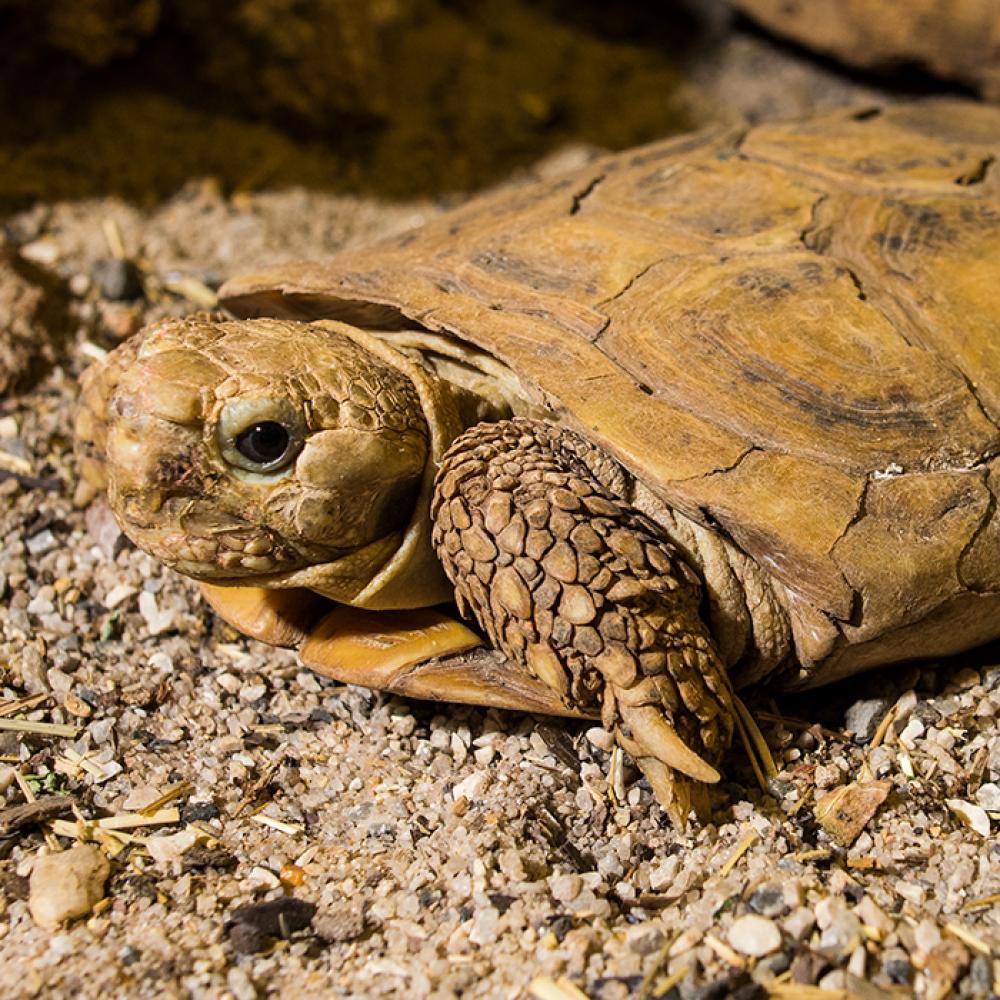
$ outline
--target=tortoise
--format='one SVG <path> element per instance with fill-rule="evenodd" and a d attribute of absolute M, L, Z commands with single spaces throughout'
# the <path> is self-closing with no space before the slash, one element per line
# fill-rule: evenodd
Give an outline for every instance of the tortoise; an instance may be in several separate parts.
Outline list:
<path fill-rule="evenodd" d="M 992 166 L 1000 147 L 1000 110 L 959 100 L 840 110 L 802 121 L 702 131 L 602 158 L 584 169 L 480 197 L 414 231 L 326 262 L 288 265 L 230 280 L 220 292 L 227 313 L 159 321 L 86 374 L 77 428 L 84 474 L 108 481 L 110 504 L 135 544 L 200 582 L 211 605 L 236 628 L 271 643 L 299 646 L 303 662 L 341 680 L 419 697 L 599 718 L 642 768 L 665 811 L 679 823 L 702 806 L 741 716 L 735 691 L 753 683 L 798 690 L 899 661 L 944 657 L 1000 637 L 1000 183 Z"/>
<path fill-rule="evenodd" d="M 974 87 L 991 101 L 1000 102 L 1000 0 L 732 0 L 736 8 L 772 32 L 853 66 L 878 70 L 917 66 L 945 79 L 956 80 Z"/>

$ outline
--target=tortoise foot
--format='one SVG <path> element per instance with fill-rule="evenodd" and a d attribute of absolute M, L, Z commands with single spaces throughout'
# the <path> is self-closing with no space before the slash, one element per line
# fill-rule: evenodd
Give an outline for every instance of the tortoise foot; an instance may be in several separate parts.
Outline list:
<path fill-rule="evenodd" d="M 566 705 L 581 710 L 600 706 L 603 721 L 643 770 L 665 810 L 679 825 L 700 796 L 694 787 L 720 780 L 716 765 L 732 736 L 732 706 L 725 670 L 699 614 L 700 586 L 696 576 L 660 527 L 628 504 L 620 470 L 599 450 L 571 432 L 543 422 L 517 419 L 475 426 L 455 443 L 440 467 L 432 511 L 435 546 L 454 588 L 460 609 L 471 612 L 494 646 L 550 686 Z"/>

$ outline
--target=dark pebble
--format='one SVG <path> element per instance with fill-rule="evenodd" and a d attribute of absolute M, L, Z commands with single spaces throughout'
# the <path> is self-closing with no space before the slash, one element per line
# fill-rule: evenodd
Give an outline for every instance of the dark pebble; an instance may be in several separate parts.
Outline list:
<path fill-rule="evenodd" d="M 682 1000 L 734 1000 L 738 997 L 742 1000 L 755 1000 L 763 994 L 758 984 L 754 983 L 746 972 L 738 972 L 707 984 L 696 985 L 687 979 L 681 984 L 680 993 Z"/>
<path fill-rule="evenodd" d="M 497 909 L 500 914 L 505 914 L 515 900 L 515 897 L 505 894 L 499 893 L 489 894 L 490 903 Z"/>
<path fill-rule="evenodd" d="M 562 915 L 555 918 L 552 923 L 550 929 L 558 941 L 562 942 L 573 926 L 573 921 L 568 915 Z"/>
<path fill-rule="evenodd" d="M 885 963 L 884 972 L 893 984 L 909 985 L 912 981 L 914 976 L 914 971 L 913 967 L 909 961 L 904 959 L 893 959 Z"/>
<path fill-rule="evenodd" d="M 100 261 L 94 265 L 91 274 L 91 279 L 98 288 L 102 297 L 110 301 L 127 301 L 139 298 L 142 293 L 142 286 L 140 272 L 134 263 L 127 260 L 110 259 Z"/>
<path fill-rule="evenodd" d="M 180 819 L 182 823 L 186 824 L 199 821 L 203 822 L 212 820 L 216 818 L 220 815 L 219 810 L 212 802 L 190 802 L 182 807 L 180 813 Z"/>
<path fill-rule="evenodd" d="M 281 897 L 276 899 L 239 907 L 232 913 L 230 924 L 245 924 L 255 928 L 262 933 L 274 937 L 286 937 L 309 926 L 316 911 L 315 904 L 293 897 Z"/>
<path fill-rule="evenodd" d="M 756 913 L 769 918 L 775 918 L 786 914 L 789 910 L 780 891 L 771 887 L 760 887 L 751 894 L 747 902 L 750 909 Z"/>
<path fill-rule="evenodd" d="M 760 960 L 755 967 L 767 969 L 776 976 L 782 974 L 790 968 L 791 962 L 791 955 L 785 952 L 778 952 Z"/>
<path fill-rule="evenodd" d="M 796 957 L 791 966 L 791 981 L 803 985 L 815 985 L 822 974 L 830 968 L 830 963 L 825 957 L 813 952 L 804 952 Z"/>
<path fill-rule="evenodd" d="M 12 871 L 2 871 L 0 875 L 0 892 L 10 900 L 27 900 L 29 895 L 29 879 Z"/>
<path fill-rule="evenodd" d="M 230 852 L 222 848 L 211 848 L 197 845 L 184 852 L 181 858 L 182 870 L 185 872 L 210 868 L 225 870 L 231 870 L 237 866 L 237 857 Z"/>
<path fill-rule="evenodd" d="M 978 955 L 972 959 L 965 981 L 969 988 L 971 996 L 988 996 L 992 990 L 993 982 L 992 964 L 989 959 L 982 955 Z"/>
<path fill-rule="evenodd" d="M 269 936 L 263 933 L 253 926 L 245 923 L 236 923 L 229 928 L 228 935 L 229 942 L 237 953 L 246 955 L 258 953 L 266 949 L 270 940 Z"/>

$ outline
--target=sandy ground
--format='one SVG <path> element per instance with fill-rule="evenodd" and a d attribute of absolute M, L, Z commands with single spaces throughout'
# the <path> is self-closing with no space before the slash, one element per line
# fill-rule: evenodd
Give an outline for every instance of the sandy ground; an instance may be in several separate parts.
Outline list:
<path fill-rule="evenodd" d="M 941 667 L 900 668 L 805 699 L 772 701 L 764 691 L 750 701 L 783 772 L 762 792 L 741 752 L 732 752 L 710 825 L 680 833 L 670 828 L 636 772 L 610 753 L 607 734 L 583 724 L 403 701 L 325 681 L 298 667 L 294 655 L 243 639 L 213 617 L 191 584 L 128 545 L 101 502 L 79 486 L 70 449 L 76 377 L 90 359 L 155 316 L 193 311 L 221 278 L 248 267 L 295 257 L 322 257 L 351 244 L 416 225 L 440 209 L 429 201 L 393 205 L 295 190 L 224 197 L 211 182 L 193 181 L 167 203 L 145 211 L 113 199 L 41 205 L 6 219 L 7 262 L 0 265 L 0 304 L 40 337 L 48 324 L 50 364 L 29 388 L 0 403 L 0 725 L 21 719 L 21 732 L 0 727 L 0 994 L 4 997 L 479 997 L 640 998 L 807 997 L 814 983 L 840 997 L 986 997 L 1000 990 L 1000 674 L 996 654 L 978 652 Z M 744 42 L 699 80 L 706 107 L 766 116 L 872 94 L 789 59 L 751 94 L 764 58 L 757 43 Z M 64 892 L 71 874 L 67 847 L 94 839 L 112 864 L 103 897 L 87 916 L 55 928 L 38 924 L 44 901 Z M 62 819 L 16 818 L 26 799 L 54 797 Z M 56 858 L 51 877 L 31 872 L 46 853 Z M 588 154 L 572 149 L 556 158 L 563 165 Z M 114 261 L 116 248 L 139 267 Z"/>

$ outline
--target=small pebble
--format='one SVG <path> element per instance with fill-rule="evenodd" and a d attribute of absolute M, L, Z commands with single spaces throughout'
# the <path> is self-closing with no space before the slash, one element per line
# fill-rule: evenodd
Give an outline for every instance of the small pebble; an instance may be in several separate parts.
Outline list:
<path fill-rule="evenodd" d="M 60 257 L 60 248 L 54 241 L 46 236 L 20 246 L 20 256 L 33 263 L 44 266 L 50 266 L 58 261 Z"/>
<path fill-rule="evenodd" d="M 899 740 L 908 749 L 912 750 L 917 739 L 924 734 L 926 728 L 919 718 L 912 715 L 899 735 Z"/>
<path fill-rule="evenodd" d="M 234 1000 L 256 1000 L 258 992 L 254 984 L 245 970 L 239 966 L 233 966 L 228 970 L 226 978 L 227 985 L 234 996 Z"/>
<path fill-rule="evenodd" d="M 838 959 L 851 953 L 861 940 L 861 927 L 860 922 L 853 912 L 846 911 L 837 914 L 828 926 L 821 933 L 818 948 L 833 958 Z"/>
<path fill-rule="evenodd" d="M 883 698 L 876 698 L 857 701 L 848 708 L 845 717 L 845 729 L 853 733 L 855 742 L 862 745 L 870 742 L 879 724 L 891 705 L 890 700 Z"/>
<path fill-rule="evenodd" d="M 912 982 L 914 975 L 914 967 L 901 949 L 894 949 L 883 956 L 883 970 L 890 982 L 900 985 L 908 985 Z"/>
<path fill-rule="evenodd" d="M 773 885 L 763 885 L 754 890 L 747 901 L 750 909 L 757 914 L 770 918 L 779 917 L 788 912 L 789 908 L 785 900 L 782 887 Z"/>
<path fill-rule="evenodd" d="M 104 854 L 95 846 L 84 844 L 62 852 L 40 856 L 36 860 L 30 876 L 28 906 L 35 923 L 46 929 L 55 929 L 67 920 L 88 914 L 104 896 L 104 887 L 110 872 L 110 866 Z"/>
<path fill-rule="evenodd" d="M 963 823 L 982 837 L 986 838 L 990 837 L 990 820 L 984 808 L 978 805 L 960 799 L 945 799 L 946 805 Z"/>
<path fill-rule="evenodd" d="M 573 874 L 551 876 L 549 880 L 549 887 L 554 899 L 563 902 L 569 902 L 575 899 L 583 889 L 583 882 L 579 875 Z"/>
<path fill-rule="evenodd" d="M 816 923 L 816 918 L 812 910 L 803 906 L 792 911 L 788 916 L 783 919 L 781 926 L 785 933 L 796 940 L 803 940 L 812 930 Z"/>
<path fill-rule="evenodd" d="M 312 928 L 318 936 L 329 943 L 341 943 L 355 940 L 363 934 L 366 926 L 366 920 L 363 902 L 359 899 L 344 899 L 333 904 L 317 913 L 312 920 Z"/>
<path fill-rule="evenodd" d="M 1000 785 L 990 782 L 980 786 L 976 793 L 976 801 L 979 806 L 990 812 L 1000 812 Z"/>
<path fill-rule="evenodd" d="M 639 955 L 649 955 L 660 950 L 665 942 L 664 928 L 656 922 L 650 921 L 627 928 L 625 935 L 625 945 L 632 952 Z"/>
<path fill-rule="evenodd" d="M 123 301 L 137 299 L 142 293 L 141 275 L 135 264 L 128 260 L 115 258 L 97 262 L 91 270 L 91 279 L 98 288 L 102 297 L 110 301 Z"/>
<path fill-rule="evenodd" d="M 479 802 L 488 780 L 487 771 L 476 771 L 455 785 L 453 791 L 453 800 L 463 798 L 472 803 Z"/>
<path fill-rule="evenodd" d="M 154 595 L 146 590 L 139 594 L 139 610 L 145 621 L 150 635 L 159 635 L 173 626 L 174 614 L 172 610 L 160 610 Z"/>
<path fill-rule="evenodd" d="M 592 727 L 586 731 L 586 739 L 595 747 L 606 752 L 610 752 L 614 747 L 614 738 L 612 734 L 606 730 L 600 727 Z"/>
<path fill-rule="evenodd" d="M 37 556 L 42 555 L 53 550 L 58 546 L 58 542 L 55 536 L 51 530 L 46 529 L 28 538 L 25 544 L 28 551 L 32 556 Z"/>
<path fill-rule="evenodd" d="M 772 953 L 780 948 L 782 940 L 781 932 L 778 926 L 769 918 L 754 914 L 749 914 L 737 919 L 729 929 L 727 936 L 729 944 L 739 953 L 754 957 L 759 957 Z"/>
<path fill-rule="evenodd" d="M 474 945 L 485 946 L 495 943 L 497 936 L 499 916 L 498 910 L 492 906 L 480 908 L 476 913 L 469 934 L 469 939 Z"/>
<path fill-rule="evenodd" d="M 159 864 L 165 867 L 172 866 L 175 861 L 179 861 L 185 853 L 194 846 L 197 840 L 197 835 L 193 829 L 187 828 L 174 834 L 150 836 L 146 842 L 146 848 L 153 859 Z"/>

